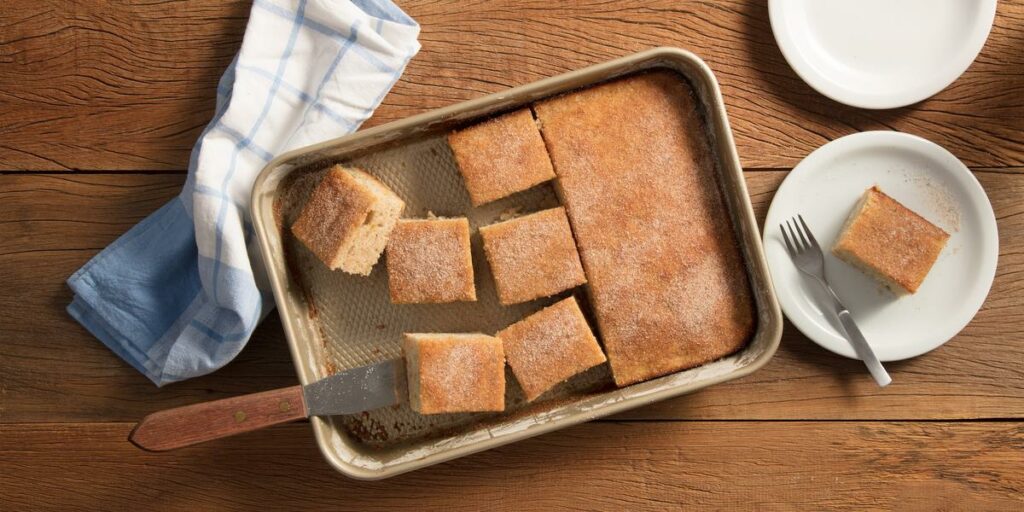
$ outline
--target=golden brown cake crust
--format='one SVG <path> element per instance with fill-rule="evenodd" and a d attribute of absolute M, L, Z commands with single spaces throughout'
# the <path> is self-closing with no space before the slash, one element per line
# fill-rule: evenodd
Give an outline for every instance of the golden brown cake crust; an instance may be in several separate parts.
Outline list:
<path fill-rule="evenodd" d="M 948 233 L 898 202 L 874 186 L 866 191 L 860 209 L 851 213 L 851 217 L 833 248 L 833 252 L 840 258 L 864 270 L 880 280 L 896 293 L 915 293 L 931 269 L 949 238 Z"/>
<path fill-rule="evenodd" d="M 539 132 L 529 109 L 522 109 L 480 123 L 452 133 L 447 137 L 473 205 L 478 206 L 527 189 L 554 178 L 552 167 Z"/>
<path fill-rule="evenodd" d="M 501 341 L 494 337 L 481 334 L 406 334 L 402 349 L 408 354 L 414 351 L 418 354 L 416 366 L 407 368 L 410 378 L 417 379 L 418 395 L 414 401 L 418 407 L 417 413 L 426 414 L 470 412 L 503 411 L 505 404 L 505 360 Z"/>
<path fill-rule="evenodd" d="M 332 270 L 337 268 L 336 260 L 341 249 L 355 233 L 356 229 L 366 220 L 375 199 L 373 193 L 339 165 L 334 165 L 327 173 L 315 189 L 292 227 L 292 233 Z"/>
<path fill-rule="evenodd" d="M 460 301 L 476 301 L 476 296 L 471 252 L 468 220 L 464 218 L 417 220 L 404 219 L 399 221 L 392 232 L 387 247 L 387 267 L 391 300 L 397 304 L 420 303 L 444 303 Z"/>
<path fill-rule="evenodd" d="M 500 302 L 505 305 L 523 302 L 552 295 L 585 283 L 586 279 L 564 208 L 558 207 L 480 228 L 485 251 L 496 285 Z"/>
<path fill-rule="evenodd" d="M 527 317 L 507 327 L 496 335 L 502 342 L 508 363 L 526 395 L 527 400 L 532 401 L 555 385 L 607 360 L 584 317 L 574 297 L 570 297 Z"/>
<path fill-rule="evenodd" d="M 751 337 L 755 324 L 753 303 L 741 253 L 716 181 L 704 128 L 690 86 L 677 73 L 664 71 L 636 75 L 542 102 L 534 106 L 557 176 L 556 187 L 567 210 L 579 248 L 598 325 L 616 383 L 621 386 L 706 363 L 737 351 Z"/>

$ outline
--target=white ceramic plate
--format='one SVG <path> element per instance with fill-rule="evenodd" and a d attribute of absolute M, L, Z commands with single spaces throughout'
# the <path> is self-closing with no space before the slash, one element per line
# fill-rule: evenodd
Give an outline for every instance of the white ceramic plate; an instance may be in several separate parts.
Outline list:
<path fill-rule="evenodd" d="M 769 0 L 769 14 L 774 36 L 788 63 L 804 81 L 824 95 L 842 103 L 862 108 L 881 109 L 905 106 L 925 99 L 944 89 L 965 71 L 981 50 L 992 26 L 996 10 L 996 0 Z"/>
<path fill-rule="evenodd" d="M 876 131 L 853 134 L 831 142 L 809 154 L 785 179 L 771 203 L 763 232 L 765 253 L 783 312 L 800 331 L 826 349 L 846 357 L 857 358 L 852 346 L 843 338 L 817 305 L 828 303 L 814 299 L 820 288 L 797 271 L 785 250 L 778 224 L 801 213 L 822 247 L 830 249 L 853 206 L 866 189 L 877 184 L 882 191 L 950 233 L 951 238 L 916 294 L 899 298 L 884 289 L 871 278 L 826 252 L 825 261 L 827 278 L 852 315 L 881 361 L 901 360 L 923 354 L 945 343 L 967 325 L 984 302 L 994 277 L 998 254 L 997 226 L 991 204 L 976 178 L 956 157 L 938 145 L 916 136 L 897 132 Z"/>

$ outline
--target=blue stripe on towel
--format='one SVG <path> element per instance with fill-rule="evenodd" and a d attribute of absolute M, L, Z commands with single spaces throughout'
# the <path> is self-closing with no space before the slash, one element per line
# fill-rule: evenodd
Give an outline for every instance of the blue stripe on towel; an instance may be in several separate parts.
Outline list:
<path fill-rule="evenodd" d="M 294 16 L 293 26 L 286 46 L 278 65 L 274 80 L 267 94 L 260 114 L 247 135 L 243 140 L 251 141 L 261 127 L 269 112 L 281 83 L 283 75 L 289 61 L 303 23 L 306 0 L 300 0 L 297 10 Z M 215 300 L 219 297 L 219 284 L 220 263 L 223 246 L 223 229 L 229 203 L 225 200 L 221 205 L 217 216 L 215 234 L 216 238 L 212 287 L 212 294 Z M 238 150 L 237 146 L 231 158 L 231 163 L 222 183 L 221 188 L 226 191 L 237 168 Z"/>

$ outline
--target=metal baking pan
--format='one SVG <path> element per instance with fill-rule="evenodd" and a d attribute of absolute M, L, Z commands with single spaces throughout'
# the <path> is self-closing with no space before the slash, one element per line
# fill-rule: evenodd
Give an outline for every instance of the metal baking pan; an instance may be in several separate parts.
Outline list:
<path fill-rule="evenodd" d="M 444 137 L 451 129 L 558 94 L 649 69 L 671 69 L 691 84 L 699 100 L 723 195 L 741 246 L 757 310 L 757 332 L 740 352 L 714 362 L 620 389 L 613 385 L 607 365 L 601 365 L 561 384 L 536 402 L 527 405 L 517 384 L 508 385 L 506 413 L 419 416 L 404 404 L 363 414 L 311 419 L 318 445 L 328 462 L 343 474 L 360 479 L 384 478 L 679 395 L 751 373 L 770 360 L 780 341 L 782 320 L 762 250 L 760 238 L 716 79 L 705 63 L 690 52 L 673 48 L 657 48 L 369 129 L 281 155 L 270 162 L 256 180 L 252 194 L 252 218 L 296 369 L 303 385 L 338 371 L 400 356 L 401 332 L 494 332 L 557 298 L 510 307 L 499 307 L 489 271 L 474 229 L 495 221 L 513 210 L 531 211 L 558 203 L 550 184 L 481 207 L 472 209 Z M 386 271 L 379 263 L 368 278 L 329 271 L 289 234 L 290 223 L 327 165 L 340 162 L 365 168 L 393 188 L 407 203 L 405 216 L 467 215 L 474 231 L 473 248 L 479 302 L 442 305 L 392 305 L 388 299 Z"/>

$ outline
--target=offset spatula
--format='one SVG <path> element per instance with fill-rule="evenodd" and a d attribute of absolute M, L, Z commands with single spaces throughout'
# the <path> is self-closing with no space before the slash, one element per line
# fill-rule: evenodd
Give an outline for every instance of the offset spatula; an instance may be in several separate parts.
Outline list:
<path fill-rule="evenodd" d="M 165 451 L 309 417 L 352 414 L 396 404 L 407 396 L 404 362 L 401 358 L 341 372 L 304 386 L 296 386 L 171 409 L 147 415 L 135 428 L 128 438 L 136 445 L 149 451 Z"/>

